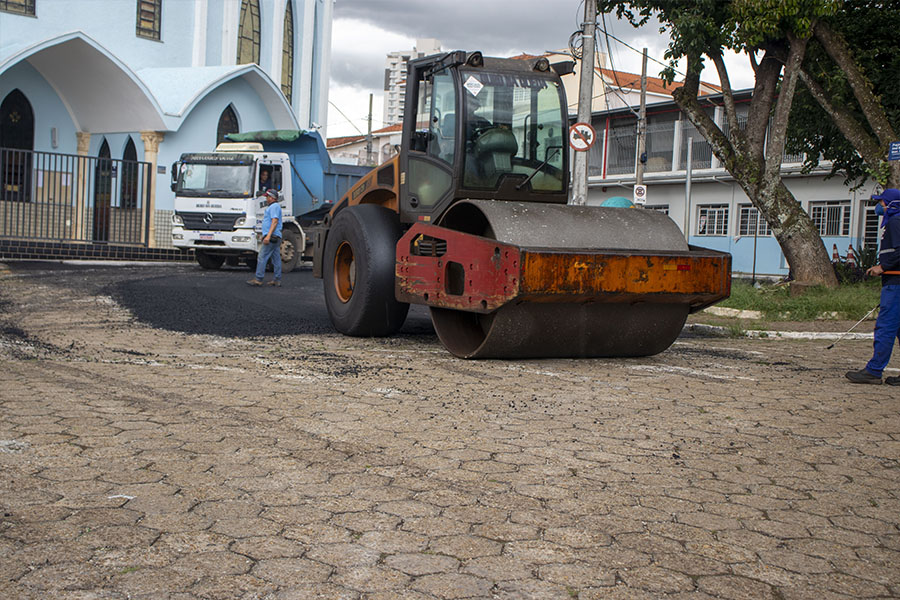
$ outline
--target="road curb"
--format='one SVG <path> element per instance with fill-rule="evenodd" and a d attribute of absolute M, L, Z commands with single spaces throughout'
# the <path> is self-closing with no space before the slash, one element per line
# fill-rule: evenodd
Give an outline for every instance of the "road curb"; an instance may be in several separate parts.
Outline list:
<path fill-rule="evenodd" d="M 803 340 L 823 340 L 827 341 L 836 340 L 843 337 L 844 340 L 873 340 L 873 333 L 815 332 L 793 331 L 759 330 L 746 330 L 736 335 L 734 330 L 720 326 L 700 324 L 689 324 L 682 330 L 695 336 L 708 337 L 742 337 L 756 339 L 780 339 Z"/>

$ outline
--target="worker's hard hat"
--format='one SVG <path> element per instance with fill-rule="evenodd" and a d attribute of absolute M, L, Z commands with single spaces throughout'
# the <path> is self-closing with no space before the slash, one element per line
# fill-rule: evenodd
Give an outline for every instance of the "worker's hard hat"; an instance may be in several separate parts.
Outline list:
<path fill-rule="evenodd" d="M 886 205 L 892 202 L 900 200 L 900 190 L 893 188 L 887 188 L 879 195 L 874 195 L 870 198 L 877 201 L 883 201 Z"/>

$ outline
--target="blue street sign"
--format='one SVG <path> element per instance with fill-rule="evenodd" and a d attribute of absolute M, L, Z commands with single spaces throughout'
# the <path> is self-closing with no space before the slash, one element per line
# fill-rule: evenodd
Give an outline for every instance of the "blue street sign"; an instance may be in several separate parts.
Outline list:
<path fill-rule="evenodd" d="M 889 146 L 889 151 L 888 160 L 891 161 L 896 160 L 900 160 L 900 141 L 896 142 L 891 142 Z"/>

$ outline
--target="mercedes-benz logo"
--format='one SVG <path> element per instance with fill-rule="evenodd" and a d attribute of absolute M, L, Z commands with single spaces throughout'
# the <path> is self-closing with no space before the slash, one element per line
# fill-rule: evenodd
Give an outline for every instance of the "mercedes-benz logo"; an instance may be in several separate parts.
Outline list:
<path fill-rule="evenodd" d="M 203 222 L 208 225 L 212 223 L 213 219 L 213 217 L 211 213 L 207 213 L 203 218 Z"/>

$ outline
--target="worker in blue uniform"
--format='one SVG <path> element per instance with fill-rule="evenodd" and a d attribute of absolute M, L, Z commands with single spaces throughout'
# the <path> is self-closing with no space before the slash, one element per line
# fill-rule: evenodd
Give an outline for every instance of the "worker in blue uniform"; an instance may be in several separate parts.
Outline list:
<path fill-rule="evenodd" d="M 888 188 L 880 195 L 871 196 L 877 201 L 876 214 L 883 215 L 878 263 L 866 271 L 869 276 L 882 276 L 882 287 L 879 312 L 876 322 L 874 334 L 874 350 L 872 358 L 862 370 L 846 372 L 846 377 L 854 383 L 882 384 L 882 374 L 890 359 L 895 338 L 900 338 L 900 189 Z M 900 377 L 887 377 L 884 382 L 891 385 L 900 385 Z"/>

